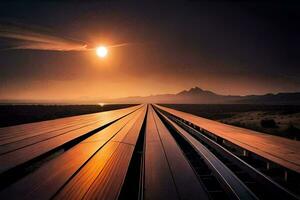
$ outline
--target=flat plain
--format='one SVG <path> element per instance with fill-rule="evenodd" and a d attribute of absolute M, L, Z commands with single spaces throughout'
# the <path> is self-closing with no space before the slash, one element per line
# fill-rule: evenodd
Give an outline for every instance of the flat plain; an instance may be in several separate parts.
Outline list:
<path fill-rule="evenodd" d="M 161 104 L 167 107 L 173 108 L 181 111 L 186 112 L 200 116 L 206 118 L 219 121 L 224 123 L 249 129 L 261 132 L 279 136 L 292 139 L 299 140 L 300 138 L 300 105 L 267 105 L 245 104 Z"/>

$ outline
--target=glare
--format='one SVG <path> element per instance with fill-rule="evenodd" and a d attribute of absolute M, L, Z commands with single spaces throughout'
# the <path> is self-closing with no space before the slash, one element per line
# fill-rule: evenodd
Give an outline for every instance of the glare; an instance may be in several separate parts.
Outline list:
<path fill-rule="evenodd" d="M 98 103 L 98 105 L 102 107 L 105 106 L 105 103 Z"/>
<path fill-rule="evenodd" d="M 99 57 L 103 58 L 107 56 L 108 51 L 106 47 L 102 46 L 100 46 L 96 48 L 96 53 Z"/>

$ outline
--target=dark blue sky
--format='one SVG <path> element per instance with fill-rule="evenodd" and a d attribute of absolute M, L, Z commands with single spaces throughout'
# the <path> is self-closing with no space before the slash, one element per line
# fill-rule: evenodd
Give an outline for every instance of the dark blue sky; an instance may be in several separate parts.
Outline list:
<path fill-rule="evenodd" d="M 24 25 L 42 27 L 61 35 L 94 43 L 104 43 L 116 44 L 126 42 L 135 43 L 131 46 L 119 48 L 111 52 L 111 58 L 103 63 L 97 61 L 86 53 L 70 53 L 23 50 L 0 51 L 0 98 L 15 98 L 24 99 L 39 98 L 43 99 L 68 98 L 116 97 L 120 96 L 143 95 L 168 92 L 172 93 L 195 85 L 224 94 L 260 94 L 270 92 L 277 92 L 300 91 L 299 42 L 299 12 L 300 4 L 283 1 L 275 3 L 264 1 L 253 2 L 219 1 L 212 2 L 200 1 L 183 1 L 168 3 L 141 3 L 141 1 L 107 1 L 82 3 L 78 1 L 25 1 L 8 1 L 0 4 L 0 20 L 20 23 Z M 4 48 L 17 41 L 0 38 L 0 47 Z M 48 89 L 46 93 L 43 83 Z"/>

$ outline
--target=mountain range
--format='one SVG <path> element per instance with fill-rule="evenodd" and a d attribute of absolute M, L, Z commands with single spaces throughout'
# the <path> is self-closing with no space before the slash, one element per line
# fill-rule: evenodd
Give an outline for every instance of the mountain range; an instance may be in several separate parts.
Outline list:
<path fill-rule="evenodd" d="M 221 95 L 208 90 L 204 90 L 198 87 L 194 87 L 188 90 L 184 90 L 176 94 L 165 94 L 145 96 L 144 97 L 138 96 L 122 98 L 111 100 L 109 102 L 120 103 L 159 103 L 178 104 L 176 103 L 185 104 L 283 104 L 300 105 L 300 92 L 290 93 L 281 93 L 273 94 L 271 93 L 263 95 L 248 95 L 244 96 L 234 95 Z"/>

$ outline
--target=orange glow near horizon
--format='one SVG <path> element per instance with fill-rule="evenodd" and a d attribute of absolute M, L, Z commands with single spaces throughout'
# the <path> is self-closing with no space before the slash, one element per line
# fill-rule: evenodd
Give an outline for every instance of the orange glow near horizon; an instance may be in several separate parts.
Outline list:
<path fill-rule="evenodd" d="M 104 46 L 100 46 L 96 48 L 96 53 L 98 57 L 103 58 L 107 56 L 108 52 L 107 48 Z"/>
<path fill-rule="evenodd" d="M 131 96 L 146 96 L 160 94 L 175 94 L 193 87 L 197 86 L 203 89 L 226 95 L 237 95 L 260 94 L 270 92 L 278 92 L 295 86 L 286 84 L 284 80 L 280 80 L 280 86 L 277 91 L 272 88 L 272 84 L 278 83 L 278 80 L 271 77 L 268 79 L 261 76 L 247 76 L 239 74 L 229 74 L 225 76 L 221 73 L 213 73 L 214 70 L 210 65 L 205 63 L 196 69 L 192 62 L 191 66 L 184 66 L 180 61 L 178 65 L 173 58 L 161 51 L 164 49 L 152 46 L 135 45 L 119 48 L 115 48 L 111 45 L 119 42 L 112 40 L 101 40 L 98 38 L 92 38 L 91 41 L 95 41 L 87 51 L 72 53 L 62 52 L 50 55 L 33 53 L 32 56 L 34 63 L 28 62 L 25 68 L 21 62 L 17 64 L 20 74 L 26 74 L 17 78 L 8 70 L 6 73 L 7 78 L 3 79 L 0 89 L 0 99 L 15 100 L 19 102 L 62 102 L 64 103 L 107 102 L 111 99 L 121 98 Z"/>

